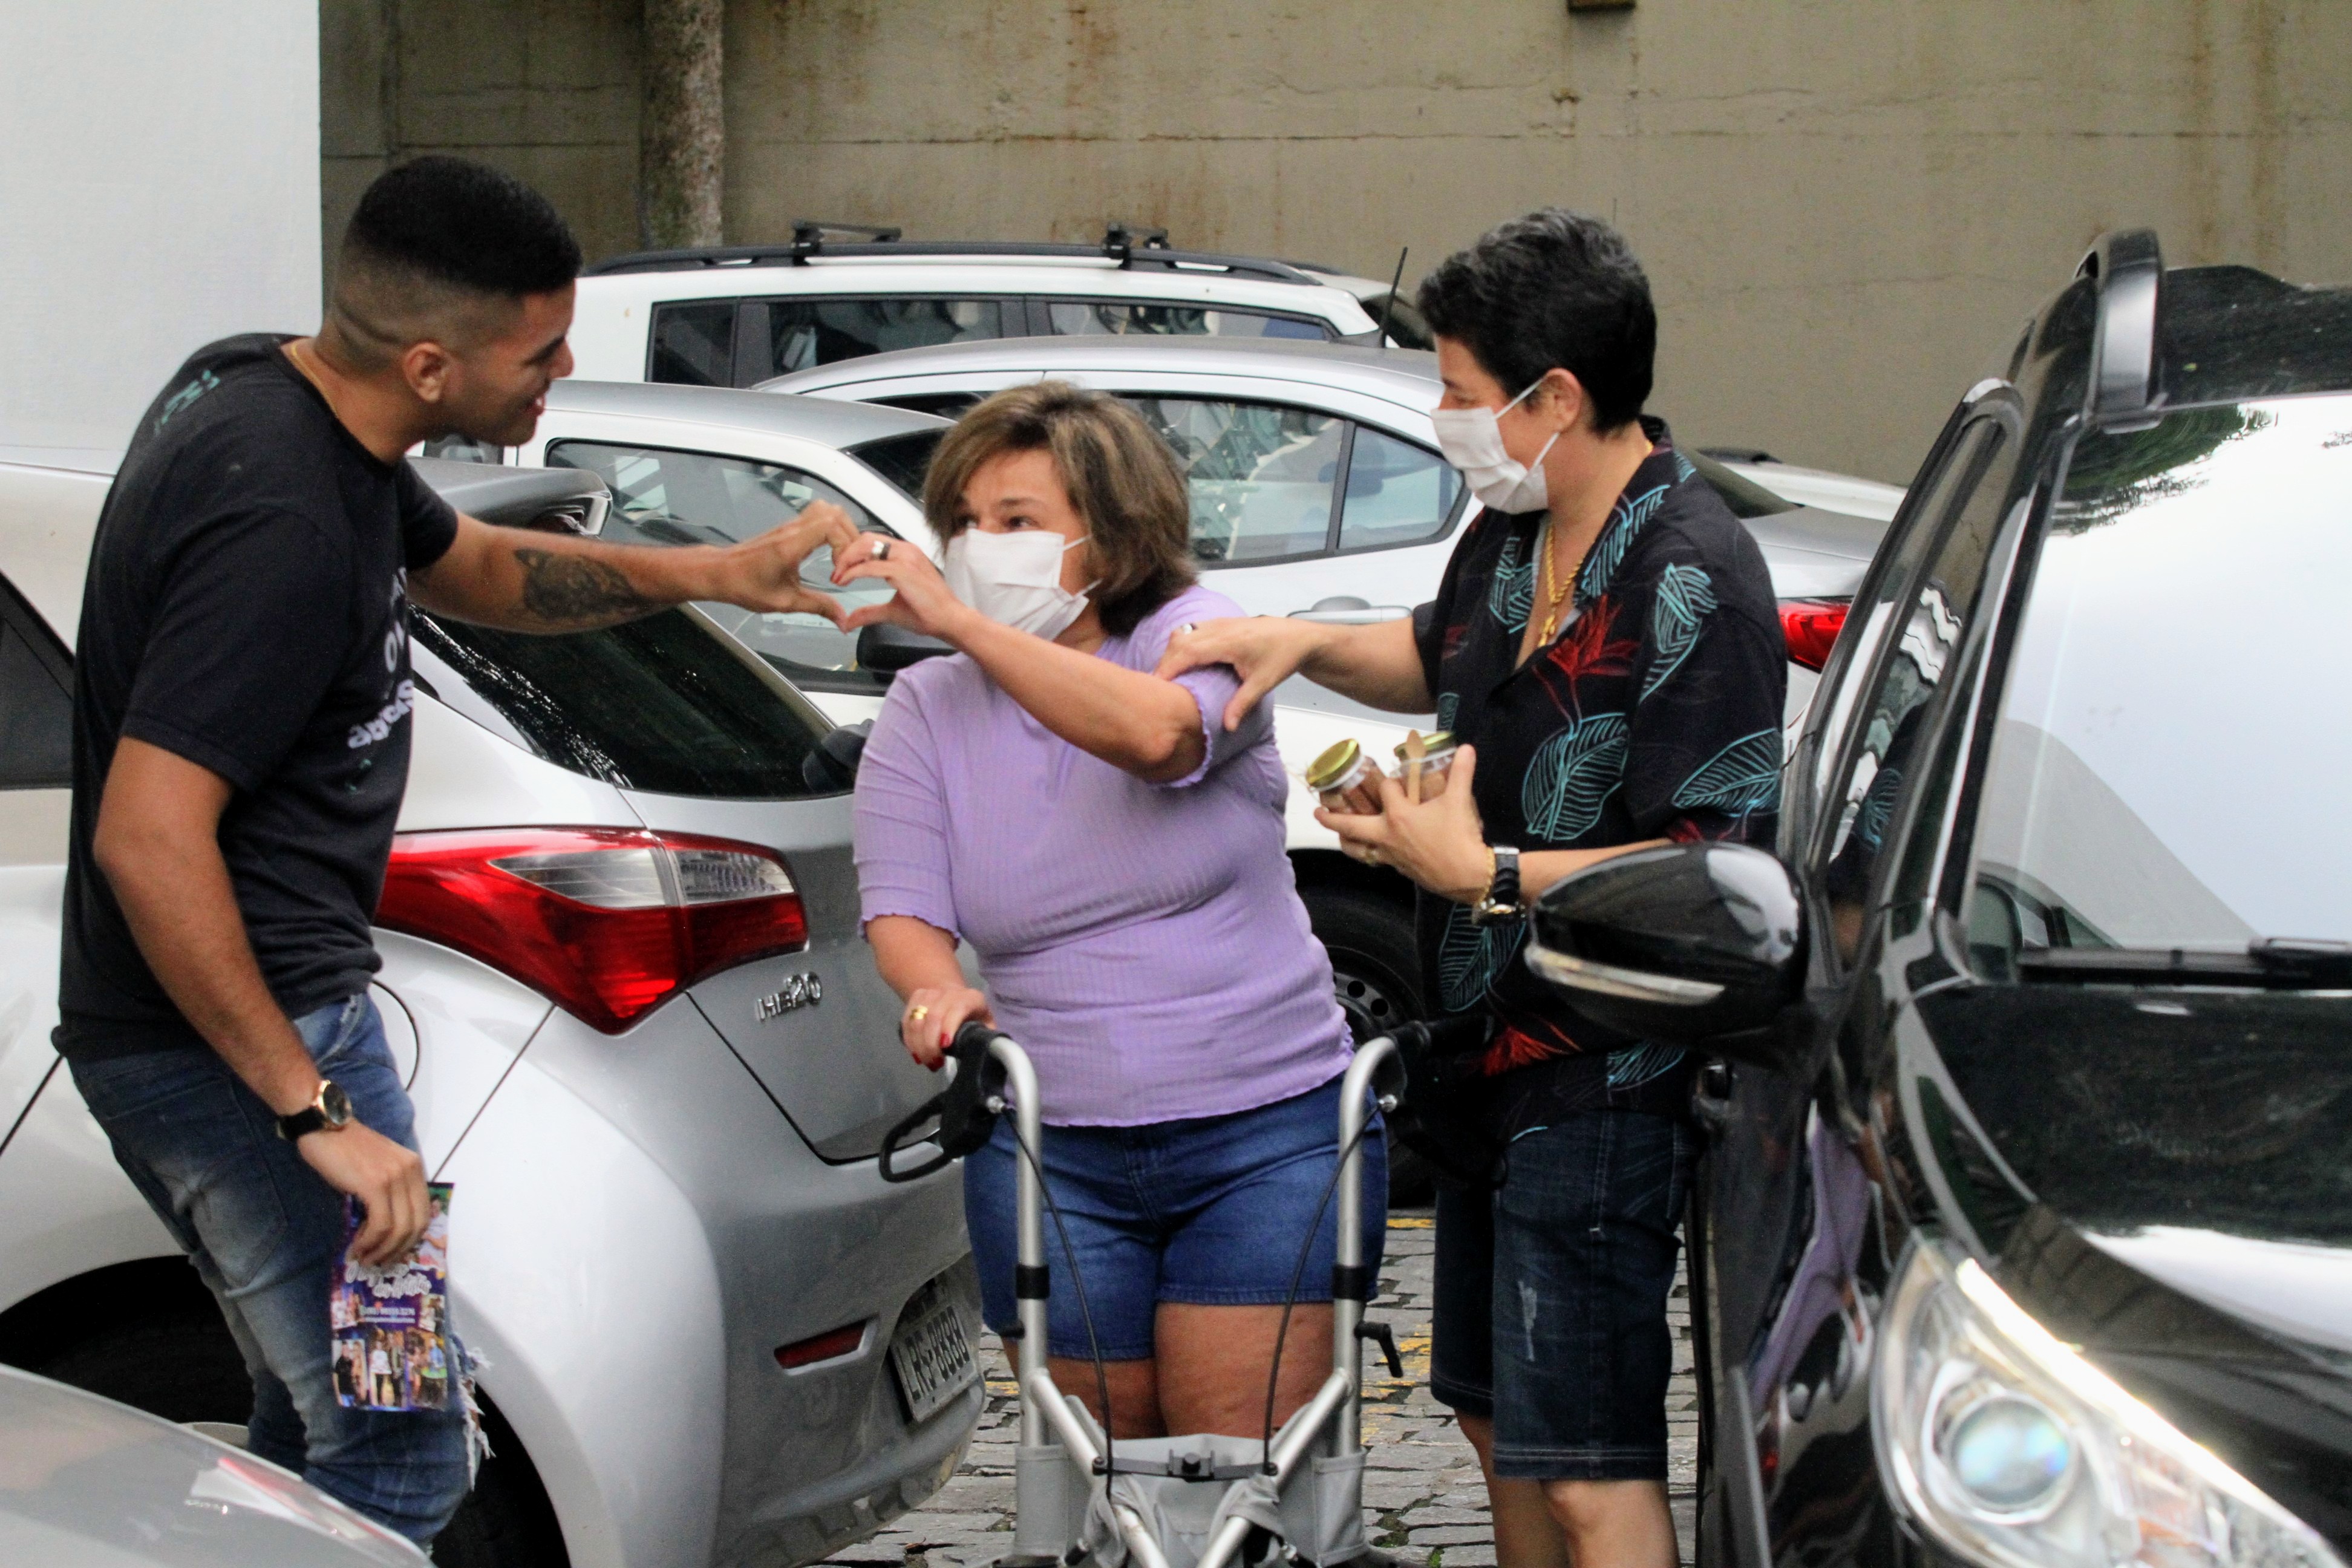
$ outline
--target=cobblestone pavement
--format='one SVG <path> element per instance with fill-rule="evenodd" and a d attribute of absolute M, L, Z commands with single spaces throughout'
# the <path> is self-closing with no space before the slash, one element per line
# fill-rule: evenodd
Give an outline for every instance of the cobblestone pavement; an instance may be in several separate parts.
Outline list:
<path fill-rule="evenodd" d="M 1368 1456 L 1364 1499 L 1367 1537 L 1402 1563 L 1422 1568 L 1492 1568 L 1496 1562 L 1487 1503 L 1475 1458 L 1447 1409 L 1434 1401 L 1427 1387 L 1432 1287 L 1433 1223 L 1426 1211 L 1404 1211 L 1391 1217 L 1379 1299 L 1371 1313 L 1393 1325 L 1404 1358 L 1405 1377 L 1391 1380 L 1375 1351 L 1368 1347 L 1364 1434 Z M 986 1409 L 959 1471 L 925 1508 L 902 1516 L 871 1540 L 836 1553 L 829 1563 L 859 1568 L 975 1568 L 1011 1549 L 1017 1420 L 1011 1367 L 993 1335 L 984 1342 L 988 1388 Z M 1678 1279 L 1669 1310 L 1675 1343 L 1675 1374 L 1669 1392 L 1669 1489 L 1684 1563 L 1692 1561 L 1696 1423 L 1685 1285 Z"/>

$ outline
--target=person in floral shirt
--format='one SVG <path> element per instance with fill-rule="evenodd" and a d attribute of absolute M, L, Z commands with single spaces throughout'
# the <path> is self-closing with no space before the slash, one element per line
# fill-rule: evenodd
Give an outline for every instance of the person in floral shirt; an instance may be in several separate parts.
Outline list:
<path fill-rule="evenodd" d="M 1441 445 L 1486 506 L 1458 542 L 1436 597 L 1407 621 L 1340 627 L 1273 617 L 1206 623 L 1173 641 L 1160 672 L 1228 663 L 1243 677 L 1228 724 L 1292 672 L 1395 712 L 1429 712 L 1462 742 L 1444 795 L 1418 804 L 1384 780 L 1380 815 L 1318 815 L 1357 858 L 1394 868 L 1416 883 L 1424 983 L 1434 1011 L 1480 1019 L 1473 1058 L 1457 1064 L 1480 1121 L 1504 1154 L 1492 1188 L 1440 1190 L 1433 1391 L 1455 1410 L 1487 1473 L 1502 1568 L 1671 1568 L 1677 1552 L 1665 1498 L 1666 1307 L 1694 1147 L 1687 1125 L 1690 1065 L 1680 1054 L 1588 1021 L 1523 964 L 1527 900 L 1566 876 L 1631 847 L 1711 839 L 1772 841 L 1778 806 L 1787 658 L 1768 573 L 1754 541 L 1643 406 L 1651 386 L 1656 325 L 1645 276 L 1621 236 L 1601 221 L 1554 207 L 1502 226 L 1432 272 L 1417 299 L 1436 339 L 1444 396 L 1435 417 Z"/>

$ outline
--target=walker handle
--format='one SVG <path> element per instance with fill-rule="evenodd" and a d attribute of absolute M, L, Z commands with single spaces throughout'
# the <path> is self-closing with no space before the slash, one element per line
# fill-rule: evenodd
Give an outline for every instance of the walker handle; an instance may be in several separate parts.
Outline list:
<path fill-rule="evenodd" d="M 879 1153 L 878 1173 L 887 1183 L 910 1183 L 932 1174 L 986 1143 L 994 1127 L 1003 1100 L 1005 1071 L 990 1048 L 1002 1033 L 976 1020 L 963 1025 L 946 1052 L 953 1072 L 947 1085 L 886 1132 Z M 938 1152 L 916 1167 L 894 1165 L 894 1158 L 909 1143 L 924 1142 L 914 1134 L 935 1118 L 939 1123 L 935 1135 Z"/>

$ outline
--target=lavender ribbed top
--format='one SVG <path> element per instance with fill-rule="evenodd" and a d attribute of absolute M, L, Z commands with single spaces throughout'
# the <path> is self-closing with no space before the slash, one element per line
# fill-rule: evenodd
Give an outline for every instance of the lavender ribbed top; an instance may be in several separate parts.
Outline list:
<path fill-rule="evenodd" d="M 1208 755 L 1192 776 L 1156 786 L 1097 759 L 1049 732 L 963 655 L 924 661 L 897 678 L 862 756 L 856 792 L 856 847 L 865 919 L 908 914 L 962 938 L 973 948 L 998 1022 L 1036 1061 L 1045 1120 L 1058 1124 L 1138 1125 L 1248 1110 L 1318 1088 L 1345 1069 L 1350 1046 L 1326 953 L 1310 931 L 1285 851 L 1283 773 L 1266 707 L 1230 735 L 1220 718 L 1238 682 L 1227 668 L 1192 671 L 1178 679 L 1200 705 Z M 1153 670 L 1175 625 L 1240 614 L 1234 603 L 1196 585 L 1155 612 L 1129 637 L 1108 638 L 1097 656 L 1138 671 Z"/>

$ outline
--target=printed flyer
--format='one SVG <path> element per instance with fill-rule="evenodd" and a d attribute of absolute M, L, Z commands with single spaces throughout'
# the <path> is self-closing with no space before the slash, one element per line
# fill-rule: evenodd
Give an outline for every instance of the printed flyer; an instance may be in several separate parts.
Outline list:
<path fill-rule="evenodd" d="M 363 1219 L 358 1201 L 346 1198 L 343 1254 L 335 1270 L 330 1299 L 331 1322 L 335 1342 L 334 1376 L 340 1403 L 346 1407 L 399 1411 L 447 1408 L 453 1373 L 446 1330 L 449 1184 L 429 1184 L 427 1189 L 433 1214 L 424 1238 L 412 1258 L 376 1268 L 352 1261 L 349 1250 Z"/>

